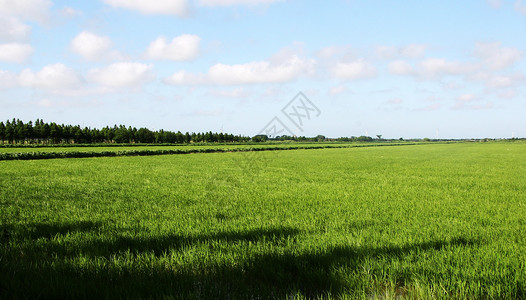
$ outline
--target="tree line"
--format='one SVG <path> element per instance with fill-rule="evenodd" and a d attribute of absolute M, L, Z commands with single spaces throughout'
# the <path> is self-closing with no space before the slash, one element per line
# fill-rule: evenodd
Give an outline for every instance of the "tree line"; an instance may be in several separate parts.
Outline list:
<path fill-rule="evenodd" d="M 62 143 L 66 144 L 113 143 L 179 143 L 177 144 L 207 142 L 236 143 L 247 142 L 252 138 L 239 135 L 220 133 L 207 132 L 201 133 L 186 133 L 161 130 L 153 131 L 147 128 L 138 128 L 122 125 L 111 127 L 107 126 L 101 129 L 61 124 L 44 122 L 42 119 L 38 119 L 34 122 L 30 121 L 26 123 L 18 119 L 13 119 L 12 121 L 0 122 L 0 143 L 5 143 L 58 144 Z"/>
<path fill-rule="evenodd" d="M 260 134 L 252 137 L 223 133 L 205 132 L 201 133 L 189 132 L 183 133 L 179 131 L 153 130 L 122 125 L 107 126 L 101 129 L 71 125 L 58 124 L 54 122 L 45 122 L 40 118 L 34 122 L 30 121 L 26 123 L 19 119 L 14 119 L 0 122 L 0 144 L 78 144 L 127 143 L 142 143 L 151 144 L 156 143 L 177 144 L 200 143 L 236 143 L 278 141 L 313 142 L 322 142 L 326 141 L 339 142 L 370 142 L 376 140 L 371 137 L 365 136 L 353 137 L 327 138 L 323 135 L 312 137 L 283 135 L 270 137 Z M 377 140 L 382 140 L 380 135 Z"/>

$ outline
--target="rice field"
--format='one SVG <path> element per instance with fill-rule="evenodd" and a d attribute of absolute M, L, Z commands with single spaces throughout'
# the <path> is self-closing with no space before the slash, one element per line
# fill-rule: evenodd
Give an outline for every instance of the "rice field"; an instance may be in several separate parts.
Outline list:
<path fill-rule="evenodd" d="M 242 152 L 132 157 L 73 158 L 49 160 L 0 161 L 0 298 L 108 298 L 263 299 L 318 298 L 333 299 L 526 298 L 526 143 L 457 143 L 383 147 L 370 147 L 256 152 L 252 155 Z"/>

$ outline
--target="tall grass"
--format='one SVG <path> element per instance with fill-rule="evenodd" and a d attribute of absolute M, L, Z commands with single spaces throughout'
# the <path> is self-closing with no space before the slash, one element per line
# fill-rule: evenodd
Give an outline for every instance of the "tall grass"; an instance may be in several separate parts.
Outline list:
<path fill-rule="evenodd" d="M 189 155 L 21 161 L 0 161 L 0 209 L 2 241 L 0 248 L 0 298 L 94 298 L 148 298 L 152 297 L 256 299 L 279 298 L 526 298 L 526 164 L 526 144 L 463 144 L 260 152 L 256 158 L 263 162 L 255 172 L 255 162 L 243 165 L 244 155 L 238 152 Z"/>

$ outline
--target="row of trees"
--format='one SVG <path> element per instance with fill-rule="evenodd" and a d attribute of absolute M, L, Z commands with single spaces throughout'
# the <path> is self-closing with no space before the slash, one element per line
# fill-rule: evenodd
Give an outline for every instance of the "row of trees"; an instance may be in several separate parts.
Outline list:
<path fill-rule="evenodd" d="M 257 135 L 251 138 L 245 136 L 221 133 L 206 132 L 204 133 L 186 133 L 161 130 L 155 131 L 145 128 L 137 128 L 129 126 L 120 125 L 108 126 L 101 129 L 69 125 L 59 124 L 53 122 L 49 123 L 45 122 L 41 119 L 37 119 L 34 123 L 30 121 L 26 123 L 18 119 L 14 119 L 4 122 L 0 122 L 0 144 L 10 143 L 8 144 L 18 143 L 43 144 L 68 144 L 111 143 L 179 143 L 177 144 L 207 142 L 232 143 L 255 142 L 280 141 L 313 142 L 333 141 L 344 142 L 370 142 L 374 140 L 372 137 L 365 136 L 353 137 L 342 137 L 335 139 L 328 139 L 323 135 L 319 135 L 315 137 L 295 136 L 289 136 L 285 135 L 270 138 L 266 135 Z M 381 135 L 378 135 L 378 140 L 381 140 Z"/>
<path fill-rule="evenodd" d="M 182 143 L 217 142 L 246 142 L 251 140 L 250 137 L 246 137 L 239 135 L 207 132 L 203 133 L 186 133 L 167 131 L 163 130 L 155 131 L 145 128 L 127 127 L 123 125 L 96 129 L 71 125 L 57 124 L 53 122 L 47 123 L 38 118 L 34 123 L 30 121 L 26 123 L 18 119 L 13 119 L 12 121 L 0 122 L 0 143 L 51 143 L 55 144 L 64 143 Z"/>

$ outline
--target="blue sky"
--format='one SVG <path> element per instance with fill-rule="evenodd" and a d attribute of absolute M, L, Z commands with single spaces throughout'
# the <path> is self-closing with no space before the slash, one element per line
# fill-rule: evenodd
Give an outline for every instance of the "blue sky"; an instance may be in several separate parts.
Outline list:
<path fill-rule="evenodd" d="M 0 0 L 0 120 L 19 118 L 26 121 L 42 118 L 47 121 L 95 127 L 118 124 L 155 129 L 226 132 L 247 135 L 256 135 L 276 116 L 293 134 L 311 136 L 321 134 L 332 137 L 382 134 L 386 138 L 437 137 L 441 138 L 526 137 L 525 61 L 526 1 L 517 0 L 415 1 L 381 1 L 349 0 L 318 1 L 280 0 L 111 0 L 90 1 Z M 294 126 L 282 110 L 300 90 L 321 113 L 304 118 L 302 126 Z"/>

